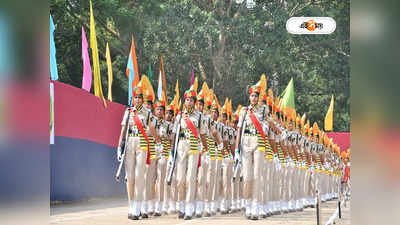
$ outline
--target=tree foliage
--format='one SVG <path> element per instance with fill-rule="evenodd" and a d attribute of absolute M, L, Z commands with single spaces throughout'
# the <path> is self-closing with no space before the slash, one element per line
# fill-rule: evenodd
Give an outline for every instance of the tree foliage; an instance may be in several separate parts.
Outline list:
<path fill-rule="evenodd" d="M 269 88 L 273 89 L 275 95 L 281 92 L 292 77 L 294 78 L 296 110 L 300 113 L 306 113 L 312 122 L 317 121 L 322 127 L 324 116 L 329 106 L 331 94 L 335 95 L 334 129 L 338 131 L 349 131 L 349 94 L 349 57 L 350 51 L 349 38 L 350 0 L 300 0 L 296 1 L 274 0 L 256 1 L 255 8 L 247 9 L 245 3 L 239 4 L 232 0 L 93 0 L 94 12 L 101 64 L 103 88 L 107 87 L 107 69 L 105 61 L 105 45 L 109 42 L 113 64 L 114 81 L 113 86 L 113 97 L 115 101 L 125 104 L 127 100 L 128 81 L 125 74 L 132 33 L 134 35 L 140 74 L 147 74 L 149 63 L 154 71 L 158 71 L 160 55 L 164 56 L 165 70 L 169 92 L 173 93 L 175 82 L 179 79 L 181 91 L 189 87 L 191 69 L 194 68 L 201 84 L 205 80 L 221 100 L 231 97 L 234 105 L 247 103 L 247 86 L 257 82 L 261 74 L 266 74 Z M 81 25 L 89 32 L 89 0 L 50 0 L 50 9 L 56 25 L 55 37 L 60 80 L 81 88 L 82 76 L 81 43 Z M 329 35 L 291 35 L 286 30 L 286 21 L 292 16 L 328 16 L 334 18 L 337 24 L 336 32 Z M 153 84 L 157 84 L 157 76 L 153 76 Z"/>

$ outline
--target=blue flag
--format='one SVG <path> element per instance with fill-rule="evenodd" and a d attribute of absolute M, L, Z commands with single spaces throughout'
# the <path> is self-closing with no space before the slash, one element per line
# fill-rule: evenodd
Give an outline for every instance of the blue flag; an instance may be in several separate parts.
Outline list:
<path fill-rule="evenodd" d="M 54 39 L 54 35 L 53 35 L 55 28 L 52 17 L 50 14 L 50 76 L 51 80 L 58 80 L 58 73 L 56 59 L 56 51 Z"/>
<path fill-rule="evenodd" d="M 131 106 L 132 106 L 132 95 L 133 93 L 132 86 L 134 74 L 134 72 L 132 72 L 133 74 L 129 76 L 129 80 L 128 93 L 128 105 Z"/>

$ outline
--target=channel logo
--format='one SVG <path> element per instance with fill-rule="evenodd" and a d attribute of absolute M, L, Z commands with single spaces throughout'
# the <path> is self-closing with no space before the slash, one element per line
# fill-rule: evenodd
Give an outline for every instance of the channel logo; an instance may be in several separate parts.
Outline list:
<path fill-rule="evenodd" d="M 335 20 L 330 17 L 292 17 L 287 21 L 286 26 L 286 28 L 289 33 L 294 34 L 330 34 L 334 32 L 336 28 L 336 24 Z"/>

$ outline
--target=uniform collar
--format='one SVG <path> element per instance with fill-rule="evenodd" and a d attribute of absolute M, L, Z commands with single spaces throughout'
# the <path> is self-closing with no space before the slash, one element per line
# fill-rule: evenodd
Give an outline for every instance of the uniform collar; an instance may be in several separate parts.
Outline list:
<path fill-rule="evenodd" d="M 133 109 L 134 110 L 138 112 L 141 112 L 143 108 L 143 105 L 139 105 L 141 106 L 134 106 Z"/>
<path fill-rule="evenodd" d="M 248 108 L 250 109 L 248 110 L 253 110 L 253 111 L 257 109 L 258 107 L 257 103 L 256 105 L 252 105 L 250 104 Z"/>
<path fill-rule="evenodd" d="M 195 110 L 194 107 L 190 110 L 189 109 L 185 109 L 185 114 L 190 115 L 192 115 L 193 114 Z"/>
<path fill-rule="evenodd" d="M 164 121 L 164 118 L 161 118 L 157 117 L 157 119 L 159 122 L 160 123 L 164 123 L 165 119 Z"/>

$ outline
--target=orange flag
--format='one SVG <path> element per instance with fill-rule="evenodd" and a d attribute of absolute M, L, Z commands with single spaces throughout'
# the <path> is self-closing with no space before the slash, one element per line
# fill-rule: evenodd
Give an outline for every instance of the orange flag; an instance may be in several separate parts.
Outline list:
<path fill-rule="evenodd" d="M 139 75 L 137 59 L 136 55 L 134 39 L 133 34 L 132 36 L 132 40 L 130 53 L 128 59 L 128 63 L 126 71 L 126 75 L 129 79 L 130 74 L 134 76 L 132 84 L 132 88 L 134 88 L 139 82 Z"/>

